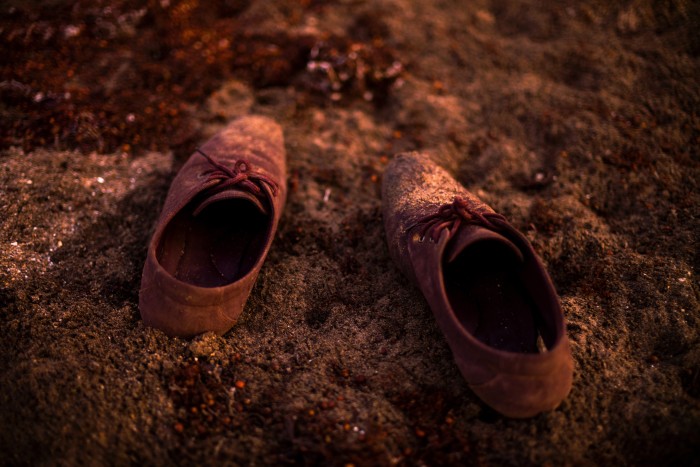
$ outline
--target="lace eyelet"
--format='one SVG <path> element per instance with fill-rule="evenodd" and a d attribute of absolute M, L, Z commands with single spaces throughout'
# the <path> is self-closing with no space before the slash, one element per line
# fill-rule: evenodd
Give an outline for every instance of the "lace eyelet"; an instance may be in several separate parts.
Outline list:
<path fill-rule="evenodd" d="M 497 231 L 502 229 L 509 225 L 507 219 L 503 216 L 494 212 L 490 212 L 480 206 L 470 204 L 466 199 L 456 196 L 452 203 L 443 205 L 434 214 L 429 214 L 419 219 L 408 227 L 408 230 L 422 225 L 421 231 L 427 233 L 431 243 L 437 244 L 440 240 L 442 232 L 446 229 L 448 239 L 462 225 L 476 225 L 481 226 L 490 230 Z M 416 235 L 413 241 L 422 242 L 425 240 L 425 235 L 418 240 Z"/>
<path fill-rule="evenodd" d="M 213 169 L 203 172 L 197 174 L 197 179 L 210 181 L 215 180 L 224 184 L 226 189 L 227 188 L 235 185 L 242 189 L 246 189 L 254 195 L 259 197 L 264 195 L 264 188 L 268 189 L 273 196 L 277 196 L 278 190 L 278 184 L 268 176 L 263 173 L 258 173 L 251 170 L 251 164 L 245 160 L 239 160 L 235 162 L 233 168 L 229 168 L 213 159 L 197 147 L 196 151 L 200 154 L 209 162 Z"/>

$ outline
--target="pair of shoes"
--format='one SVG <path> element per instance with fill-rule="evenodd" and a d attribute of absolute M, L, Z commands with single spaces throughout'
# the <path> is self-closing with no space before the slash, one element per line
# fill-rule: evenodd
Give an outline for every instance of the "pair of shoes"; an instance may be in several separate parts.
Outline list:
<path fill-rule="evenodd" d="M 419 152 L 397 155 L 387 168 L 382 183 L 383 214 L 390 254 L 402 271 L 424 294 L 454 355 L 458 368 L 475 394 L 500 413 L 510 417 L 529 417 L 558 406 L 571 389 L 573 366 L 559 300 L 547 272 L 527 239 L 502 217 L 462 187 L 445 171 Z M 261 117 L 245 117 L 235 121 L 196 151 L 182 168 L 172 184 L 149 247 L 142 279 L 139 305 L 144 322 L 172 336 L 189 337 L 211 330 L 221 335 L 230 329 L 240 315 L 272 242 L 286 198 L 286 172 L 284 147 L 281 129 L 274 121 Z"/>

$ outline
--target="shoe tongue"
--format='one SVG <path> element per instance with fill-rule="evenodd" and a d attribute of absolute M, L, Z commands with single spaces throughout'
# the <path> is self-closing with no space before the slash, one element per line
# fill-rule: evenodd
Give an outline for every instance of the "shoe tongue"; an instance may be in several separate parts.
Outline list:
<path fill-rule="evenodd" d="M 251 202 L 259 209 L 262 214 L 267 215 L 268 211 L 263 205 L 258 198 L 246 191 L 239 190 L 234 188 L 228 189 L 208 197 L 200 203 L 193 213 L 194 216 L 198 216 L 203 210 L 213 203 L 225 200 L 236 199 L 245 199 Z"/>
<path fill-rule="evenodd" d="M 524 259 L 522 252 L 509 240 L 505 237 L 493 231 L 480 226 L 471 225 L 459 229 L 456 236 L 450 241 L 445 252 L 446 256 L 447 262 L 452 262 L 468 247 L 476 242 L 486 240 L 499 242 L 513 252 L 522 263 Z"/>

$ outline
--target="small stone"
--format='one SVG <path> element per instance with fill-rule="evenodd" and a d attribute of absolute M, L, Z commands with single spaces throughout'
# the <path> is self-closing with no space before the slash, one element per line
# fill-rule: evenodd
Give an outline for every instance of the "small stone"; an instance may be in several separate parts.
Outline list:
<path fill-rule="evenodd" d="M 481 9 L 483 10 L 478 10 L 475 15 L 476 19 L 480 22 L 486 25 L 493 25 L 495 22 L 495 17 L 489 11 L 485 10 Z"/>
<path fill-rule="evenodd" d="M 213 116 L 229 120 L 239 116 L 247 114 L 255 101 L 252 90 L 244 83 L 237 81 L 230 81 L 209 97 L 206 103 L 206 108 Z"/>
<path fill-rule="evenodd" d="M 188 347 L 191 353 L 196 357 L 207 357 L 215 353 L 220 348 L 220 339 L 214 332 L 208 332 L 197 337 L 190 343 Z"/>

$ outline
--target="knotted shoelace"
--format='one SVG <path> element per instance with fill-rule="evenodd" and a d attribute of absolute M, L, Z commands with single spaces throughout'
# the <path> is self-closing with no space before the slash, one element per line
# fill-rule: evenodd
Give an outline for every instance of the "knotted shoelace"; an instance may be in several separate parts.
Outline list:
<path fill-rule="evenodd" d="M 425 216 L 409 226 L 407 230 L 420 226 L 419 234 L 422 242 L 427 235 L 429 239 L 435 242 L 438 240 L 443 230 L 447 229 L 450 235 L 455 232 L 462 224 L 467 225 L 478 225 L 494 231 L 504 230 L 509 224 L 506 218 L 502 215 L 494 212 L 488 211 L 484 207 L 479 207 L 456 195 L 453 202 L 442 206 L 436 213 Z"/>
<path fill-rule="evenodd" d="M 264 202 L 265 198 L 264 187 L 267 186 L 272 195 L 276 196 L 279 188 L 277 183 L 268 176 L 258 172 L 251 170 L 251 165 L 248 161 L 241 159 L 235 162 L 232 168 L 226 166 L 218 162 L 198 148 L 195 151 L 204 156 L 213 168 L 203 173 L 206 178 L 205 183 L 215 180 L 219 180 L 219 183 L 213 187 L 218 192 L 234 186 L 245 189 Z"/>

